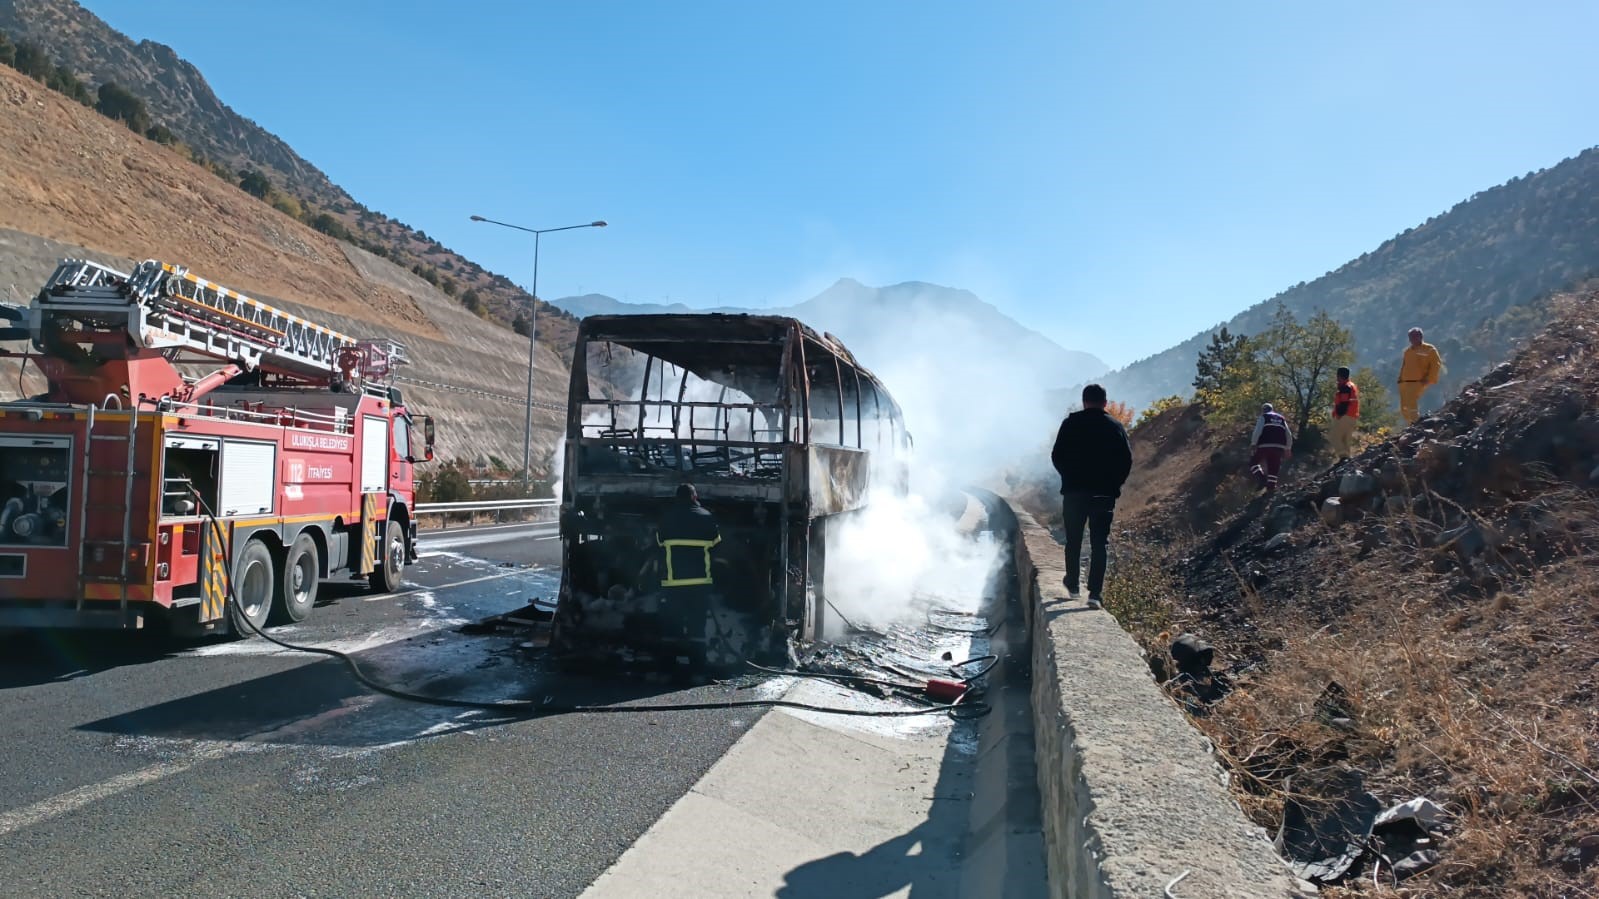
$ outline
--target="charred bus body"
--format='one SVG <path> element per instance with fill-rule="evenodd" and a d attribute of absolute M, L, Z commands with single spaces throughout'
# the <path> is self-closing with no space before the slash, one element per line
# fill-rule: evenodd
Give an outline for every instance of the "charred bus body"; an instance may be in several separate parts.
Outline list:
<path fill-rule="evenodd" d="M 552 645 L 566 659 L 631 659 L 668 665 L 732 666 L 747 658 L 782 656 L 790 638 L 819 639 L 826 616 L 822 592 L 827 525 L 864 508 L 872 489 L 906 490 L 909 441 L 898 406 L 877 378 L 860 366 L 837 340 L 788 317 L 695 314 L 590 317 L 581 322 L 574 356 L 564 455 L 562 515 L 563 575 Z M 701 503 L 715 517 L 721 536 L 711 560 L 711 584 L 694 590 L 661 584 L 666 575 L 657 529 L 681 483 L 694 485 Z"/>

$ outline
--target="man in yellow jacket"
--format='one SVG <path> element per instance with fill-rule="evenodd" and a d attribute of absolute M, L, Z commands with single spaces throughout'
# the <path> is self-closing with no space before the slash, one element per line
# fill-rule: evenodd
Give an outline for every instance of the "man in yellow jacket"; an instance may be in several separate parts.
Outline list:
<path fill-rule="evenodd" d="M 1420 418 L 1419 401 L 1424 391 L 1438 381 L 1443 364 L 1436 347 L 1423 341 L 1423 331 L 1419 328 L 1411 328 L 1408 334 L 1409 345 L 1404 352 L 1398 382 L 1401 414 L 1409 424 L 1413 424 Z"/>

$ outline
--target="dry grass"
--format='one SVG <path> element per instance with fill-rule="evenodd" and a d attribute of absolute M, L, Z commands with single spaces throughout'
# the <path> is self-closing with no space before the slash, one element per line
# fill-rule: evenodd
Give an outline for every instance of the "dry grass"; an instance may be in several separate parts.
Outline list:
<path fill-rule="evenodd" d="M 1599 303 L 1561 305 L 1562 318 L 1495 378 L 1462 395 L 1435 437 L 1411 430 L 1407 441 L 1435 440 L 1438 460 L 1386 443 L 1364 462 L 1400 477 L 1387 488 L 1401 506 L 1331 527 L 1307 512 L 1329 474 L 1285 484 L 1281 501 L 1302 510 L 1285 546 L 1266 552 L 1263 520 L 1274 503 L 1253 503 L 1243 479 L 1215 476 L 1223 448 L 1183 447 L 1187 476 L 1175 466 L 1143 475 L 1154 483 L 1181 485 L 1118 533 L 1117 562 L 1138 569 L 1110 579 L 1128 590 L 1126 603 L 1106 603 L 1153 654 L 1163 654 L 1171 634 L 1192 631 L 1218 646 L 1218 666 L 1234 669 L 1233 691 L 1208 707 L 1175 689 L 1230 771 L 1238 798 L 1251 818 L 1275 833 L 1289 792 L 1302 804 L 1319 803 L 1313 771 L 1354 768 L 1384 805 L 1426 795 L 1449 813 L 1438 833 L 1441 862 L 1430 871 L 1398 884 L 1386 866 L 1324 891 L 1327 896 L 1599 897 L 1599 862 L 1579 850 L 1579 841 L 1599 839 L 1599 492 L 1587 475 L 1596 461 L 1593 425 L 1599 415 L 1599 366 L 1589 347 L 1599 333 Z M 1224 511 L 1214 528 L 1195 524 L 1192 509 L 1211 502 Z M 1342 712 L 1319 707 L 1331 684 L 1338 684 Z"/>
<path fill-rule="evenodd" d="M 1500 571 L 1502 590 L 1462 601 L 1451 588 L 1451 577 L 1428 563 L 1442 551 L 1427 540 L 1400 540 L 1369 554 L 1318 521 L 1294 537 L 1313 544 L 1302 563 L 1319 577 L 1317 593 L 1341 598 L 1346 608 L 1337 616 L 1309 615 L 1268 588 L 1263 594 L 1229 562 L 1235 599 L 1249 625 L 1222 635 L 1229 650 L 1264 662 L 1238 680 L 1236 690 L 1195 720 L 1230 767 L 1245 811 L 1271 830 L 1280 822 L 1288 777 L 1315 768 L 1350 765 L 1366 773 L 1368 787 L 1387 803 L 1427 795 L 1450 810 L 1440 867 L 1399 887 L 1363 881 L 1332 893 L 1416 896 L 1599 896 L 1599 866 L 1580 874 L 1561 869 L 1560 858 L 1583 835 L 1599 832 L 1599 710 L 1594 700 L 1599 651 L 1599 496 L 1566 485 L 1533 498 L 1528 505 L 1561 508 L 1560 530 L 1550 538 L 1561 558 L 1549 564 L 1521 557 L 1513 545 L 1489 554 L 1482 568 Z M 1136 573 L 1111 579 L 1129 591 L 1127 604 L 1107 603 L 1153 651 L 1161 651 L 1165 627 L 1205 630 L 1154 570 L 1163 550 L 1124 545 L 1119 561 L 1134 560 Z M 1463 513 L 1448 498 L 1426 493 L 1419 511 L 1396 517 L 1397 533 L 1435 534 L 1441 526 L 1422 512 Z M 1341 686 L 1354 727 L 1335 726 L 1316 707 L 1330 682 Z"/>
<path fill-rule="evenodd" d="M 1112 559 L 1107 571 L 1103 598 L 1105 607 L 1142 643 L 1147 645 L 1171 628 L 1173 607 L 1171 599 L 1182 588 L 1172 573 L 1176 567 L 1170 553 L 1145 542 L 1134 540 L 1126 544 L 1114 543 L 1110 548 Z"/>
<path fill-rule="evenodd" d="M 1282 647 L 1269 663 L 1195 723 L 1212 738 L 1239 779 L 1246 811 L 1263 823 L 1280 821 L 1283 779 L 1311 765 L 1347 764 L 1367 771 L 1369 788 L 1388 801 L 1427 795 L 1450 810 L 1441 869 L 1398 895 L 1560 896 L 1599 890 L 1599 870 L 1578 883 L 1554 864 L 1573 837 L 1599 827 L 1599 711 L 1576 681 L 1599 665 L 1592 637 L 1599 624 L 1593 598 L 1599 595 L 1599 569 L 1576 559 L 1542 573 L 1510 602 L 1488 602 L 1479 610 L 1448 610 L 1440 603 L 1376 592 L 1334 630 L 1277 622 L 1272 634 Z M 1316 712 L 1317 700 L 1331 681 L 1341 685 L 1355 718 L 1352 732 L 1327 724 Z"/>

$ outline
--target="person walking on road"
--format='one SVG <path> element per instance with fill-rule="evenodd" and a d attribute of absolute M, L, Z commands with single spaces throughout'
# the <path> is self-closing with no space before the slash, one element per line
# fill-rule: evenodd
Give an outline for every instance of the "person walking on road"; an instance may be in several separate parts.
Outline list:
<path fill-rule="evenodd" d="M 1355 434 L 1358 427 L 1359 413 L 1359 389 L 1350 379 L 1350 370 L 1346 366 L 1337 369 L 1337 381 L 1330 430 L 1330 440 L 1336 454 L 1340 460 L 1348 459 L 1353 455 Z"/>
<path fill-rule="evenodd" d="M 1413 424 L 1420 418 L 1419 400 L 1426 389 L 1437 383 L 1443 366 L 1440 354 L 1434 346 L 1424 342 L 1422 329 L 1413 326 L 1408 333 L 1409 344 L 1404 351 L 1398 382 L 1401 414 L 1408 424 Z"/>
<path fill-rule="evenodd" d="M 1265 403 L 1251 435 L 1251 473 L 1268 494 L 1275 492 L 1282 463 L 1291 456 L 1293 436 L 1287 420 L 1275 410 L 1271 403 Z"/>
<path fill-rule="evenodd" d="M 1106 411 L 1107 395 L 1102 385 L 1088 384 L 1082 391 L 1082 409 L 1067 416 L 1061 425 L 1050 458 L 1061 479 L 1062 506 L 1066 539 L 1065 552 L 1066 572 L 1064 584 L 1072 599 L 1078 595 L 1083 535 L 1086 527 L 1090 542 L 1087 607 L 1100 609 L 1107 562 L 1107 547 L 1115 503 L 1132 467 L 1131 449 L 1125 428 Z"/>

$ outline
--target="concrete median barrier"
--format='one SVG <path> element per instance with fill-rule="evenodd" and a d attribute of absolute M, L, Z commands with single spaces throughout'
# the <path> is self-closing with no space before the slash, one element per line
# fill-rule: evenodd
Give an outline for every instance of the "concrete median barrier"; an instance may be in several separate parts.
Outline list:
<path fill-rule="evenodd" d="M 1033 720 L 1044 835 L 1051 895 L 1076 899 L 1102 899 L 1160 896 L 1242 899 L 1309 896 L 1313 893 L 1288 871 L 1260 828 L 1249 822 L 1227 790 L 1227 777 L 1212 755 L 1211 747 L 1156 684 L 1137 645 L 1108 612 L 1088 610 L 1081 600 L 1068 601 L 1063 586 L 1063 548 L 1026 513 L 1016 513 L 1016 566 L 1031 639 Z"/>

